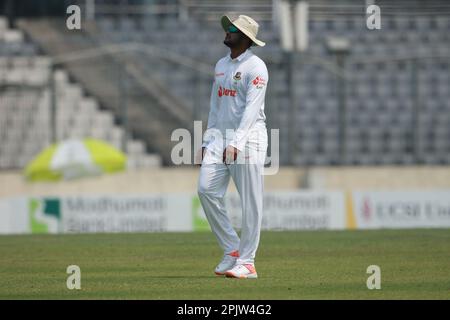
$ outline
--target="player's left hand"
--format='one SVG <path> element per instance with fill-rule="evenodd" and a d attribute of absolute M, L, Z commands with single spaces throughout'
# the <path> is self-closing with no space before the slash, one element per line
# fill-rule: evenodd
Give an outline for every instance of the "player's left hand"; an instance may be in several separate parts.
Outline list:
<path fill-rule="evenodd" d="M 229 164 L 235 161 L 236 161 L 239 150 L 236 148 L 232 146 L 227 146 L 223 153 L 223 161 L 225 164 Z"/>

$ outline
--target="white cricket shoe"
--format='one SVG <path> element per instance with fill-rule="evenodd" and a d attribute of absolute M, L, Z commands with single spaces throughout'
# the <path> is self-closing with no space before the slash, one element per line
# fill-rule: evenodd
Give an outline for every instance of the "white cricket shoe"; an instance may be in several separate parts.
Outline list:
<path fill-rule="evenodd" d="M 225 272 L 226 277 L 239 278 L 257 278 L 257 275 L 256 270 L 253 264 L 238 264 L 240 265 L 235 265 L 232 269 Z"/>
<path fill-rule="evenodd" d="M 239 251 L 234 251 L 228 254 L 225 254 L 222 260 L 219 264 L 215 269 L 215 274 L 221 276 L 226 274 L 224 273 L 232 268 L 233 268 L 239 255 Z"/>

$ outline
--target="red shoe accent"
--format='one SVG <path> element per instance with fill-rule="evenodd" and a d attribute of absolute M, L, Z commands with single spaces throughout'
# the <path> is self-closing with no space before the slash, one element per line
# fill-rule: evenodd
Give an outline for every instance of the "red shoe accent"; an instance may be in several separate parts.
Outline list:
<path fill-rule="evenodd" d="M 229 255 L 233 257 L 239 257 L 239 251 L 235 250 L 237 251 L 234 251 L 228 254 Z"/>
<path fill-rule="evenodd" d="M 256 273 L 256 271 L 254 265 L 248 264 L 244 264 L 245 267 L 252 273 Z"/>

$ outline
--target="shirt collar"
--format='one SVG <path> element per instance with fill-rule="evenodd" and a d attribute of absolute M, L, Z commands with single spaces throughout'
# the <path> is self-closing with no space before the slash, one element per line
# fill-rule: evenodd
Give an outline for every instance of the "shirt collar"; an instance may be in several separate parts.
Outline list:
<path fill-rule="evenodd" d="M 229 53 L 228 56 L 228 60 L 231 61 L 236 61 L 240 62 L 246 57 L 250 54 L 251 54 L 251 50 L 249 49 L 247 49 L 247 50 L 237 57 L 233 59 L 231 57 Z"/>

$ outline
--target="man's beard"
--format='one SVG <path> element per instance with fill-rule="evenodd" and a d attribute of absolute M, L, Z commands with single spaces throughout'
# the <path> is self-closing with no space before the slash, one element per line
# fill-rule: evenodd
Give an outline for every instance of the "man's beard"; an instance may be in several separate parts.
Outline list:
<path fill-rule="evenodd" d="M 231 41 L 224 40 L 223 42 L 227 47 L 231 48 L 236 47 L 237 44 L 236 43 L 232 43 Z"/>
<path fill-rule="evenodd" d="M 239 37 L 234 38 L 234 39 L 231 37 L 227 38 L 229 39 L 225 38 L 223 42 L 226 46 L 230 48 L 230 49 L 238 47 L 242 44 L 243 39 Z"/>

